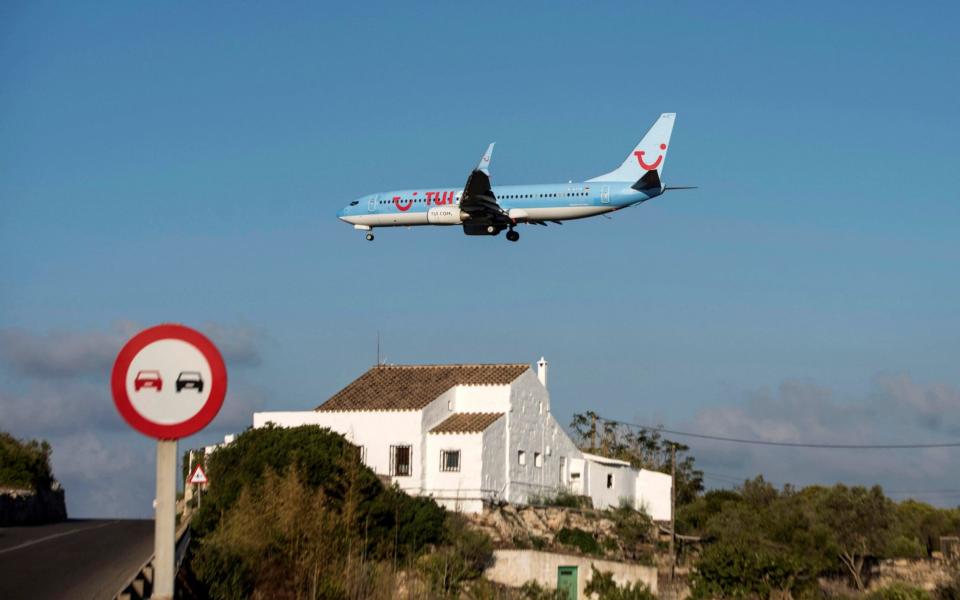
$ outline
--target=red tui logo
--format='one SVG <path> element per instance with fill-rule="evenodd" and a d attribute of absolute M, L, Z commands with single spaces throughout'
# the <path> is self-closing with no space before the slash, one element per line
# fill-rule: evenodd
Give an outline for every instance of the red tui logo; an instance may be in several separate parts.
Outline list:
<path fill-rule="evenodd" d="M 633 153 L 636 157 L 640 166 L 644 169 L 648 171 L 656 169 L 661 163 L 663 158 L 662 154 L 658 155 L 657 159 L 651 164 L 647 164 L 644 160 L 643 155 L 644 157 L 645 152 L 641 150 L 642 151 L 636 151 Z M 660 151 L 666 150 L 667 147 L 666 144 L 660 144 Z"/>
<path fill-rule="evenodd" d="M 406 203 L 401 203 L 401 196 L 394 196 L 393 201 L 396 207 L 401 211 L 406 211 L 410 209 L 412 205 L 412 199 L 407 200 Z"/>

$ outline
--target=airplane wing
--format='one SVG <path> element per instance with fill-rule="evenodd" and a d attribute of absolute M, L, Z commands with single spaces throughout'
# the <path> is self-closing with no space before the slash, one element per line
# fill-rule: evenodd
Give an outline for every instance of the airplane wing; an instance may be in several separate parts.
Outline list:
<path fill-rule="evenodd" d="M 489 166 L 495 143 L 491 143 L 476 167 L 469 175 L 460 202 L 460 209 L 470 215 L 471 223 L 487 223 L 496 226 L 504 226 L 510 222 L 508 215 L 499 205 L 491 188 Z"/>

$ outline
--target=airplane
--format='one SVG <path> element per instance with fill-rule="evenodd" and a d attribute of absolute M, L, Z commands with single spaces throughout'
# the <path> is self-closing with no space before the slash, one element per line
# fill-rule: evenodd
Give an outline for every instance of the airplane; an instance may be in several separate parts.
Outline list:
<path fill-rule="evenodd" d="M 661 178 L 676 114 L 664 112 L 618 168 L 605 174 L 580 182 L 548 184 L 492 186 L 489 169 L 494 143 L 490 144 L 476 167 L 469 175 L 463 189 L 435 187 L 390 191 L 366 195 L 352 201 L 336 214 L 339 219 L 366 233 L 366 240 L 374 240 L 373 229 L 377 227 L 422 226 L 462 226 L 464 234 L 495 236 L 506 229 L 506 240 L 517 242 L 520 236 L 515 227 L 520 224 L 545 225 L 550 222 L 561 226 L 563 221 L 598 216 L 640 204 L 673 189 L 692 189 L 692 186 L 665 187 Z"/>

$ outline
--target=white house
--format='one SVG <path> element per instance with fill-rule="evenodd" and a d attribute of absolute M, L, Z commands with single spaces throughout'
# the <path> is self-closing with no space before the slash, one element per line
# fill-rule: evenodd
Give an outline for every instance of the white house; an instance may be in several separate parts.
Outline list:
<path fill-rule="evenodd" d="M 670 477 L 664 474 L 635 470 L 627 463 L 581 453 L 551 413 L 550 398 L 546 388 L 547 362 L 541 358 L 537 374 L 526 364 L 376 365 L 312 411 L 254 413 L 253 427 L 314 424 L 336 431 L 361 448 L 363 462 L 410 494 L 428 495 L 447 508 L 467 512 L 481 512 L 484 502 L 528 503 L 532 497 L 549 495 L 564 490 L 591 497 L 596 508 L 619 505 L 622 498 L 637 507 L 656 508 L 655 519 L 669 519 Z M 662 481 L 666 477 L 665 503 Z"/>

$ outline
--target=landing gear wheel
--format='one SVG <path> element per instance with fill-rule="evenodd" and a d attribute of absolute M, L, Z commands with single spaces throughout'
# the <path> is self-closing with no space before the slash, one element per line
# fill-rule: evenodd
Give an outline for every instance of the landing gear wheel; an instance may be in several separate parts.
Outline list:
<path fill-rule="evenodd" d="M 488 225 L 486 228 L 487 233 L 493 235 L 497 235 L 498 231 L 496 227 L 492 225 Z"/>
<path fill-rule="evenodd" d="M 374 239 L 374 234 L 372 233 L 367 233 L 365 237 L 367 241 L 373 241 Z"/>
<path fill-rule="evenodd" d="M 506 237 L 509 241 L 514 242 L 518 241 L 520 237 L 519 233 L 513 230 L 510 230 L 506 235 Z"/>

